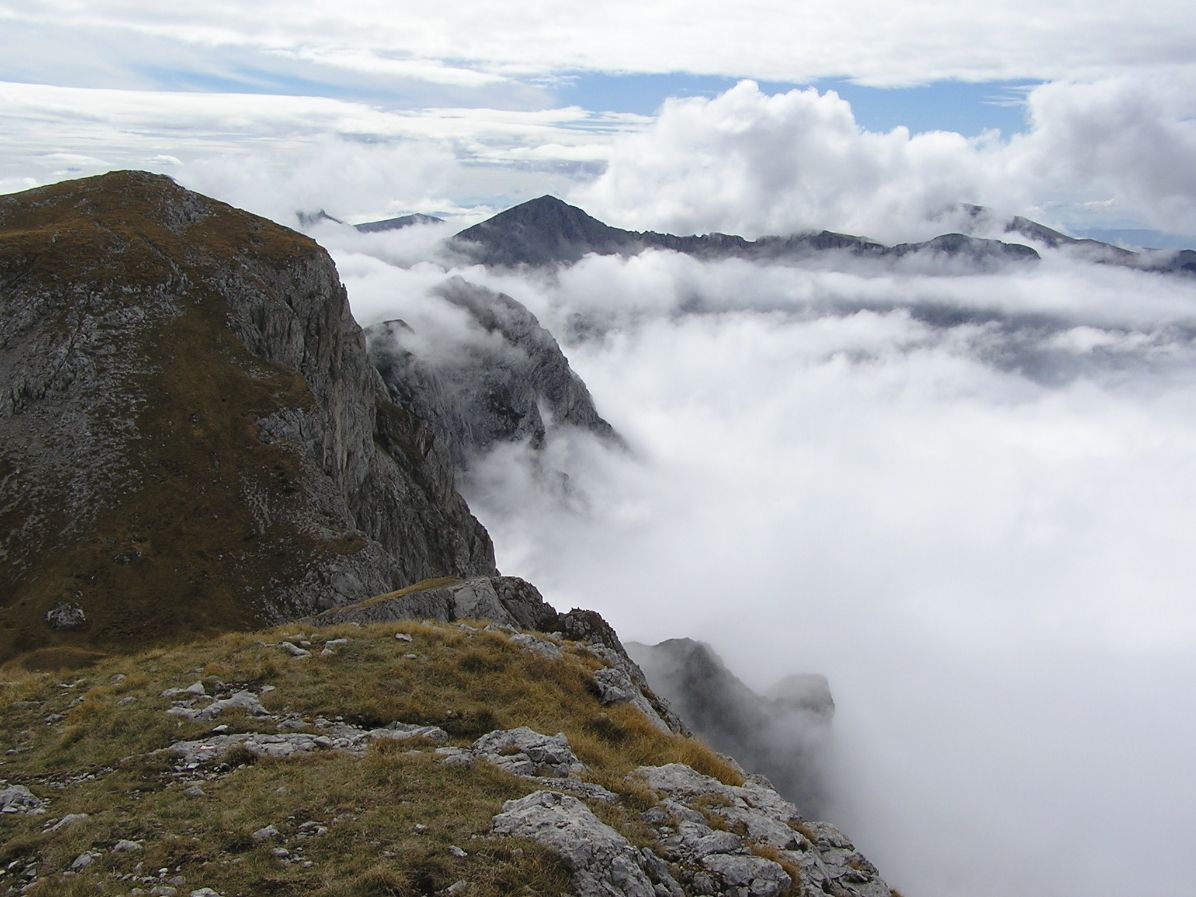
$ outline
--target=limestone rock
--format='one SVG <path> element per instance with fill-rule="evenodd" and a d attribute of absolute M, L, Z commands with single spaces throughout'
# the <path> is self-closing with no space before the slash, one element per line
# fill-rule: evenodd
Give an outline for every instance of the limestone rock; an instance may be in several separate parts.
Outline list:
<path fill-rule="evenodd" d="M 577 897 L 656 897 L 656 893 L 639 853 L 625 837 L 599 820 L 585 804 L 571 796 L 549 791 L 537 791 L 523 798 L 504 803 L 502 812 L 492 819 L 492 831 L 525 838 L 540 844 L 563 858 L 571 871 Z"/>
<path fill-rule="evenodd" d="M 826 823 L 808 821 L 764 780 L 750 777 L 742 786 L 727 785 L 676 762 L 660 767 L 642 767 L 633 773 L 661 796 L 664 815 L 647 814 L 646 821 L 658 828 L 665 857 L 677 865 L 680 880 L 698 891 L 734 895 L 777 895 L 786 893 L 792 879 L 785 867 L 796 870 L 801 897 L 889 897 L 890 890 L 877 871 L 836 828 Z M 776 861 L 755 856 L 753 849 L 767 852 Z"/>
<path fill-rule="evenodd" d="M 66 815 L 45 830 L 52 833 L 60 831 L 89 818 L 87 813 L 75 813 Z"/>
<path fill-rule="evenodd" d="M 0 814 L 14 814 L 39 815 L 44 813 L 45 801 L 33 795 L 24 785 L 12 785 L 0 789 Z"/>
<path fill-rule="evenodd" d="M 96 861 L 97 857 L 94 853 L 86 852 L 77 856 L 72 862 L 69 867 L 72 872 L 81 872 L 89 867 Z"/>
<path fill-rule="evenodd" d="M 407 724 L 396 722 L 387 726 L 370 730 L 366 733 L 366 737 L 373 740 L 402 741 L 421 739 L 441 744 L 448 740 L 448 733 L 438 726 Z"/>
<path fill-rule="evenodd" d="M 262 716 L 267 715 L 267 711 L 255 694 L 243 690 L 235 693 L 227 698 L 214 701 L 206 707 L 196 711 L 182 714 L 196 720 L 211 720 L 229 710 L 241 710 L 251 716 Z"/>
<path fill-rule="evenodd" d="M 613 667 L 608 667 L 594 673 L 594 679 L 600 700 L 605 704 L 629 703 L 641 711 L 653 726 L 666 733 L 672 731 L 644 696 L 625 670 Z"/>
<path fill-rule="evenodd" d="M 422 739 L 441 744 L 448 740 L 448 733 L 436 726 L 409 725 L 398 722 L 374 729 L 366 729 L 346 724 L 317 720 L 324 731 L 307 732 L 214 734 L 202 739 L 176 742 L 165 750 L 184 768 L 193 769 L 221 763 L 234 748 L 244 750 L 256 757 L 278 759 L 320 751 L 335 750 L 359 756 L 364 754 L 370 742 L 378 739 L 398 741 Z"/>
<path fill-rule="evenodd" d="M 547 640 L 527 633 L 517 633 L 511 636 L 511 642 L 536 655 L 549 660 L 559 661 L 563 659 L 563 655 L 559 647 Z"/>
<path fill-rule="evenodd" d="M 787 892 L 793 881 L 780 865 L 765 858 L 750 855 L 710 854 L 701 859 L 702 865 L 719 876 L 732 893 L 742 893 L 747 897 L 777 897 Z"/>
<path fill-rule="evenodd" d="M 388 399 L 329 256 L 308 238 L 147 173 L 117 172 L 0 197 L 0 517 L 22 523 L 0 530 L 0 594 L 8 624 L 0 635 L 0 662 L 23 646 L 49 645 L 80 634 L 51 631 L 43 620 L 62 603 L 86 607 L 86 641 L 101 646 L 121 646 L 135 630 L 138 646 L 188 633 L 273 623 L 431 578 L 496 574 L 491 542 L 456 491 L 452 467 L 429 449 L 431 436 L 424 425 Z"/>
<path fill-rule="evenodd" d="M 563 733 L 550 736 L 542 735 L 527 727 L 520 727 L 515 729 L 494 731 L 482 736 L 473 743 L 471 750 L 476 757 L 518 775 L 561 778 L 580 773 L 586 768 L 578 760 Z"/>

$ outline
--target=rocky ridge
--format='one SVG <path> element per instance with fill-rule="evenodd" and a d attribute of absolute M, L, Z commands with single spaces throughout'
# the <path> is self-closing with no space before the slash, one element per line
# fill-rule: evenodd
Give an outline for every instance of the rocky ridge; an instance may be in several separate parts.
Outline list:
<path fill-rule="evenodd" d="M 0 197 L 0 644 L 0 659 L 48 646 L 76 651 L 285 619 L 434 576 L 496 573 L 490 539 L 455 490 L 453 468 L 430 450 L 433 433 L 407 410 L 392 404 L 369 358 L 332 262 L 319 246 L 299 234 L 184 189 L 162 176 L 119 172 Z M 77 623 L 51 629 L 51 619 Z"/>
<path fill-rule="evenodd" d="M 465 468 L 470 460 L 499 442 L 527 441 L 535 449 L 541 448 L 551 429 L 568 426 L 584 429 L 606 440 L 618 439 L 610 425 L 598 414 L 588 389 L 570 366 L 558 343 L 527 308 L 511 297 L 453 277 L 434 290 L 434 295 L 467 314 L 472 326 L 451 345 L 439 344 L 430 352 L 421 335 L 402 320 L 387 321 L 365 328 L 371 359 L 380 373 L 392 399 L 427 423 L 458 468 Z"/>
<path fill-rule="evenodd" d="M 0 895 L 61 893 L 68 887 L 100 895 L 261 893 L 499 895 L 519 889 L 534 894 L 755 897 L 887 897 L 891 889 L 835 827 L 808 819 L 763 780 L 650 719 L 635 702 L 605 703 L 601 679 L 612 672 L 607 632 L 590 616 L 582 626 L 597 642 L 518 630 L 495 621 L 344 623 L 328 628 L 294 625 L 263 633 L 234 635 L 125 662 L 106 660 L 80 679 L 62 682 L 44 674 L 4 685 L 3 708 L 12 724 L 2 736 Z M 73 734 L 84 718 L 94 738 L 85 750 Z M 43 757 L 59 756 L 55 774 L 46 775 Z M 202 657 L 199 677 L 189 684 L 184 674 Z M 536 606 L 538 597 L 526 592 L 517 603 Z M 363 854 L 354 845 L 365 835 L 372 849 Z"/>
<path fill-rule="evenodd" d="M 543 267 L 575 263 L 587 254 L 631 256 L 647 250 L 668 250 L 703 259 L 740 259 L 752 261 L 807 262 L 829 252 L 847 253 L 855 258 L 889 261 L 917 255 L 945 256 L 966 262 L 969 266 L 985 268 L 1036 261 L 1040 256 L 1029 246 L 959 234 L 945 234 L 928 241 L 890 246 L 859 236 L 823 231 L 781 236 L 766 236 L 754 241 L 735 235 L 717 233 L 683 236 L 646 231 L 640 232 L 612 227 L 553 196 L 542 196 L 514 207 L 456 234 L 452 241 L 455 248 L 476 263 L 500 267 Z"/>

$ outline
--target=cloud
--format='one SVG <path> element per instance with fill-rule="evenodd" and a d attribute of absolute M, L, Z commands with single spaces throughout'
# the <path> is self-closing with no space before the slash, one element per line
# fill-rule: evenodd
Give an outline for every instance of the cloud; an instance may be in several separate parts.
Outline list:
<path fill-rule="evenodd" d="M 69 0 L 30 0 L 0 13 L 14 25 L 61 26 L 92 31 L 123 31 L 205 48 L 255 48 L 264 57 L 274 51 L 312 55 L 361 69 L 366 64 L 351 57 L 435 62 L 433 77 L 449 76 L 439 66 L 458 72 L 452 78 L 582 71 L 667 73 L 684 72 L 801 83 L 822 77 L 845 77 L 876 85 L 918 84 L 949 78 L 970 80 L 1087 78 L 1148 64 L 1189 62 L 1196 31 L 1183 5 L 1173 0 L 1116 0 L 1080 8 L 1015 0 L 997 5 L 975 2 L 957 4 L 948 9 L 933 3 L 910 3 L 898 11 L 870 0 L 846 0 L 834 6 L 796 12 L 790 3 L 762 0 L 732 9 L 713 0 L 661 0 L 650 5 L 624 0 L 552 11 L 533 2 L 429 6 L 403 3 L 262 0 L 252 5 L 149 6 L 127 0 L 94 0 L 84 7 Z"/>
<path fill-rule="evenodd" d="M 121 168 L 143 168 L 171 174 L 185 184 L 266 214 L 290 216 L 296 208 L 319 208 L 357 219 L 422 210 L 452 209 L 462 197 L 495 198 L 566 187 L 577 161 L 598 159 L 613 137 L 645 120 L 635 115 L 592 114 L 576 106 L 534 110 L 465 108 L 393 109 L 377 104 L 314 96 L 69 88 L 4 82 L 0 87 L 0 177 L 22 183 L 30 179 L 43 183 Z M 518 158 L 521 169 L 497 165 Z"/>
<path fill-rule="evenodd" d="M 848 104 L 835 93 L 809 89 L 769 95 L 747 80 L 715 98 L 669 99 L 652 126 L 617 140 L 604 174 L 574 190 L 571 197 L 595 215 L 626 226 L 680 232 L 719 231 L 752 235 L 827 229 L 863 234 L 887 241 L 918 239 L 965 226 L 950 207 L 959 202 L 981 203 L 1006 213 L 1048 210 L 1053 205 L 1100 207 L 1103 214 L 1133 215 L 1170 232 L 1196 233 L 1196 175 L 1185 161 L 1196 153 L 1196 70 L 1187 67 L 1085 83 L 1062 82 L 1038 86 L 1027 97 L 1030 131 L 1004 140 L 992 133 L 971 139 L 946 131 L 912 135 L 903 126 L 881 134 L 860 128 Z"/>
<path fill-rule="evenodd" d="M 464 270 L 462 274 L 520 298 L 559 339 L 605 415 L 631 443 L 631 453 L 614 452 L 581 433 L 556 433 L 535 462 L 525 446 L 503 445 L 469 473 L 470 504 L 494 535 L 502 570 L 532 579 L 557 606 L 594 606 L 626 637 L 649 642 L 678 635 L 706 638 L 755 688 L 802 669 L 829 675 L 837 704 L 831 815 L 905 893 L 999 897 L 1017 890 L 1072 896 L 1140 890 L 1144 867 L 1159 893 L 1182 893 L 1189 875 L 1178 859 L 1196 832 L 1186 808 L 1196 797 L 1187 769 L 1196 723 L 1182 712 L 1196 667 L 1196 616 L 1190 598 L 1189 534 L 1196 528 L 1195 317 L 1191 280 L 1092 266 L 1047 252 L 1041 265 L 984 275 L 706 263 L 668 253 L 586 260 L 552 277 Z M 444 269 L 426 264 L 392 281 L 392 300 L 416 305 Z M 356 310 L 367 273 L 341 263 Z M 367 316 L 380 315 L 388 291 L 371 289 Z M 545 469 L 569 473 L 567 493 Z"/>

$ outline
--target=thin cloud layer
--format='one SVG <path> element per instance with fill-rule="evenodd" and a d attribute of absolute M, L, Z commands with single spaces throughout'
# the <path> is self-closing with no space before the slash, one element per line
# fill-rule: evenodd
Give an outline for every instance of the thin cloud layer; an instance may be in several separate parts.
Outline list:
<path fill-rule="evenodd" d="M 231 47 L 319 59 L 324 64 L 384 77 L 419 77 L 468 85 L 499 76 L 548 75 L 562 71 L 685 72 L 801 83 L 822 77 L 847 77 L 873 85 L 919 84 L 950 78 L 967 80 L 1089 78 L 1146 64 L 1188 63 L 1196 35 L 1187 7 L 1175 0 L 1116 0 L 1083 6 L 1014 0 L 1004 3 L 909 3 L 898 9 L 869 0 L 849 0 L 813 11 L 776 0 L 762 0 L 732 9 L 713 0 L 661 0 L 650 5 L 627 0 L 549 10 L 536 3 L 440 5 L 401 3 L 262 0 L 251 5 L 224 4 L 160 6 L 125 0 L 93 0 L 84 6 L 69 0 L 30 0 L 0 7 L 0 17 L 18 25 L 132 33 L 211 49 Z M 68 71 L 73 61 L 65 53 L 60 60 Z M 43 49 L 53 58 L 57 53 L 52 42 Z"/>
<path fill-rule="evenodd" d="M 1040 212 L 1051 222 L 1059 213 L 1050 206 L 1067 205 L 1073 224 L 1082 223 L 1084 205 L 1099 206 L 1102 212 L 1139 216 L 1159 229 L 1177 233 L 1196 233 L 1196 174 L 1186 161 L 1196 156 L 1196 103 L 1191 92 L 1193 69 L 1184 67 L 1087 83 L 1053 83 L 1030 90 L 1027 100 L 1029 131 L 1004 140 L 994 132 L 972 140 L 948 131 L 912 135 L 903 126 L 881 134 L 859 127 L 848 104 L 835 93 L 808 89 L 770 95 L 746 81 L 716 97 L 669 100 L 652 126 L 617 140 L 604 174 L 573 191 L 572 198 L 599 217 L 625 226 L 683 233 L 720 231 L 754 236 L 826 229 L 857 233 L 888 241 L 919 239 L 966 226 L 958 202 L 980 203 L 1008 214 Z"/>
<path fill-rule="evenodd" d="M 756 688 L 802 669 L 828 674 L 838 703 L 830 813 L 903 891 L 937 897 L 1047 892 L 1065 897 L 1142 889 L 1181 893 L 1188 875 L 1177 861 L 1196 832 L 1186 808 L 1196 797 L 1187 768 L 1196 726 L 1179 708 L 1196 668 L 1196 614 L 1191 607 L 1188 534 L 1196 528 L 1196 340 L 1192 281 L 1078 263 L 1045 250 L 1042 264 L 1002 274 L 935 276 L 920 271 L 776 267 L 700 262 L 668 253 L 586 260 L 554 276 L 459 272 L 519 298 L 559 337 L 605 415 L 630 442 L 631 452 L 612 451 L 581 434 L 559 431 L 535 460 L 525 446 L 503 445 L 470 472 L 470 501 L 494 536 L 502 569 L 534 580 L 556 605 L 596 607 L 627 637 L 649 642 L 678 635 L 705 638 Z M 338 254 L 354 306 L 375 319 L 390 304 L 437 313 L 424 294 L 445 271 L 432 263 L 389 275 L 369 268 L 360 248 Z"/>
<path fill-rule="evenodd" d="M 592 114 L 577 107 L 531 110 L 462 108 L 392 109 L 380 104 L 313 96 L 87 89 L 8 83 L 0 85 L 0 180 L 22 187 L 122 168 L 147 169 L 169 174 L 185 185 L 261 212 L 263 195 L 273 195 L 273 203 L 301 203 L 325 207 L 356 218 L 408 212 L 426 207 L 443 209 L 464 201 L 516 195 L 547 189 L 567 191 L 577 166 L 602 156 L 613 136 L 646 120 L 641 116 L 610 113 Z"/>

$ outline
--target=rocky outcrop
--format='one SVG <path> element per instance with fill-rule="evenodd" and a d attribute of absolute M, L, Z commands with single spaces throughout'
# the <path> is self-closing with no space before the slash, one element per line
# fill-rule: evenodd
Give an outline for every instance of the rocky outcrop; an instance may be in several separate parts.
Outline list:
<path fill-rule="evenodd" d="M 430 620 L 446 622 L 468 619 L 486 620 L 500 625 L 551 632 L 557 628 L 558 614 L 531 584 L 517 577 L 496 576 L 475 578 L 457 582 L 436 582 L 382 595 L 346 606 L 331 609 L 309 619 L 312 625 L 327 626 L 349 623 L 365 624 L 401 620 Z"/>
<path fill-rule="evenodd" d="M 599 820 L 585 803 L 575 797 L 550 791 L 536 791 L 523 798 L 505 802 L 502 812 L 493 818 L 492 828 L 495 832 L 527 839 L 542 845 L 562 857 L 570 869 L 577 897 L 612 897 L 619 894 L 628 897 L 656 897 L 653 883 L 644 869 L 645 862 L 639 851 L 619 832 Z"/>
<path fill-rule="evenodd" d="M 751 777 L 741 786 L 728 785 L 679 763 L 656 767 L 641 767 L 636 774 L 662 798 L 661 806 L 644 814 L 661 839 L 663 857 L 669 861 L 688 893 L 734 895 L 738 897 L 797 894 L 803 897 L 890 897 L 890 889 L 873 866 L 842 833 L 828 823 L 812 822 L 799 813 L 795 805 L 781 797 L 766 780 Z"/>
<path fill-rule="evenodd" d="M 0 658 L 52 644 L 139 645 L 181 634 L 281 620 L 436 576 L 496 573 L 489 538 L 455 490 L 452 468 L 431 450 L 432 434 L 419 420 L 390 402 L 369 358 L 332 262 L 322 248 L 297 233 L 176 186 L 161 175 L 121 172 L 0 197 L 0 617 Z M 73 630 L 51 630 L 45 616 L 64 603 L 82 609 L 85 622 Z"/>
<path fill-rule="evenodd" d="M 508 762 L 502 753 L 487 762 L 508 763 L 517 774 L 540 779 L 542 789 L 506 803 L 492 821 L 492 831 L 533 841 L 563 859 L 572 874 L 572 884 L 579 897 L 622 895 L 649 897 L 716 895 L 720 897 L 825 897 L 890 897 L 891 891 L 876 869 L 834 825 L 807 820 L 765 780 L 751 777 L 741 785 L 728 785 L 680 763 L 637 769 L 632 775 L 656 794 L 657 802 L 639 816 L 653 843 L 637 849 L 623 834 L 600 820 L 587 801 L 606 799 L 581 789 L 579 798 L 560 786 L 584 784 L 556 779 L 585 770 L 577 763 L 567 773 L 555 768 L 540 769 L 519 749 Z M 567 763 L 573 755 L 562 735 L 550 740 L 529 730 L 519 730 L 521 742 L 549 743 L 558 765 Z M 494 732 L 482 738 L 505 746 L 515 732 Z"/>
<path fill-rule="evenodd" d="M 571 368 L 557 341 L 526 307 L 511 297 L 454 277 L 433 290 L 435 296 L 467 314 L 470 325 L 434 344 L 402 321 L 391 320 L 366 329 L 371 358 L 381 374 L 392 400 L 429 425 L 455 464 L 464 468 L 470 459 L 499 442 L 526 440 L 535 448 L 541 448 L 550 429 L 568 425 L 586 430 L 606 439 L 615 439 L 611 426 L 598 414 L 586 385 Z"/>
<path fill-rule="evenodd" d="M 733 674 L 708 644 L 690 639 L 671 639 L 653 646 L 630 642 L 626 650 L 644 672 L 652 690 L 664 698 L 693 731 L 718 750 L 735 757 L 747 770 L 765 775 L 807 815 L 819 816 L 825 799 L 823 763 L 835 706 L 825 677 L 814 674 L 798 674 L 784 678 L 763 695 L 757 694 Z"/>
<path fill-rule="evenodd" d="M 735 235 L 716 233 L 686 236 L 625 230 L 608 226 L 579 209 L 551 196 L 543 196 L 514 207 L 456 234 L 451 245 L 474 262 L 503 267 L 533 266 L 542 267 L 574 263 L 588 254 L 630 256 L 650 249 L 667 250 L 705 259 L 741 259 L 753 261 L 804 262 L 828 252 L 846 253 L 856 258 L 892 260 L 919 253 L 950 256 L 969 264 L 985 267 L 1038 260 L 1038 253 L 1030 247 L 956 234 L 943 235 L 932 240 L 890 247 L 862 237 L 826 231 L 764 237 L 754 242 Z"/>

